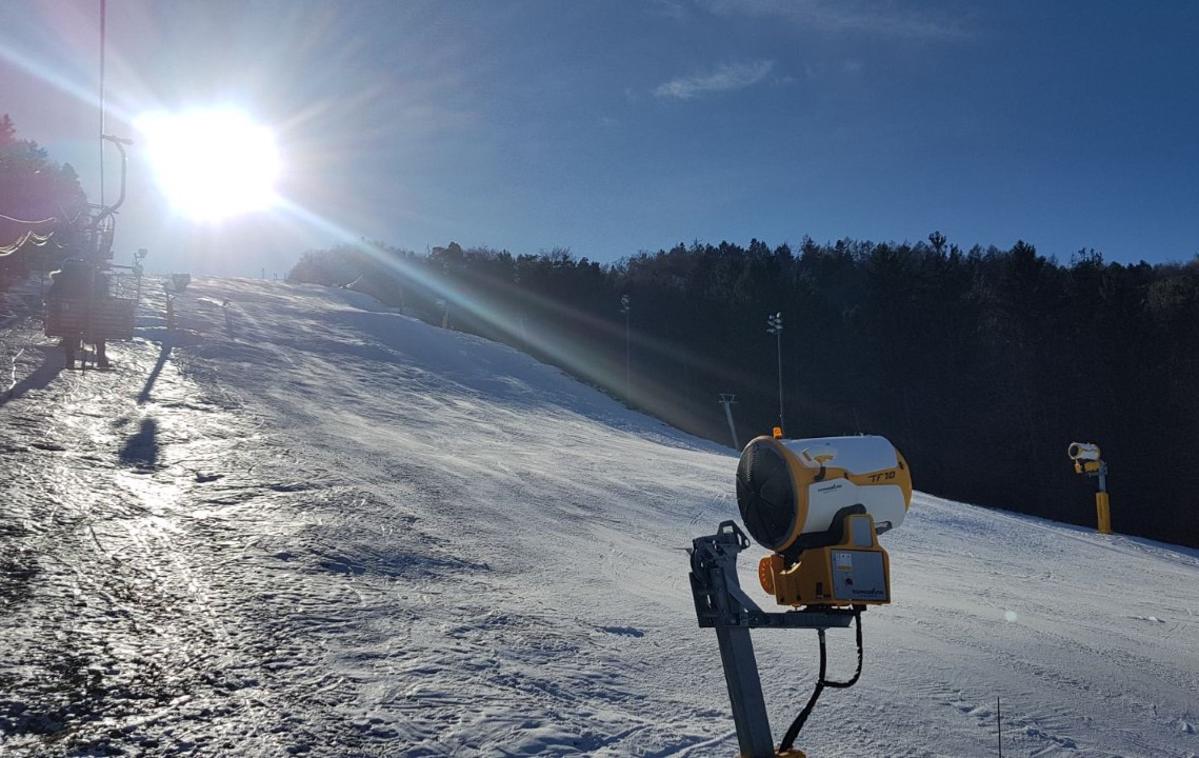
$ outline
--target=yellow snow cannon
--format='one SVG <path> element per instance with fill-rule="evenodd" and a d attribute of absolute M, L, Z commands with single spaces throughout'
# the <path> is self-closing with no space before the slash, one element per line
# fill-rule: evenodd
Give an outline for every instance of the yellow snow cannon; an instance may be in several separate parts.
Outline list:
<path fill-rule="evenodd" d="M 877 605 L 890 603 L 889 555 L 878 543 L 879 534 L 901 525 L 911 502 L 912 486 L 910 470 L 902 454 L 883 436 L 857 436 L 782 440 L 781 435 L 756 437 L 743 449 L 736 476 L 737 496 L 741 516 L 752 538 L 772 552 L 759 563 L 759 579 L 765 591 L 773 595 L 779 604 L 794 606 L 850 606 Z"/>
<path fill-rule="evenodd" d="M 1107 464 L 1101 457 L 1100 447 L 1094 443 L 1072 442 L 1067 449 L 1067 455 L 1073 462 L 1075 473 L 1096 479 L 1097 486 L 1096 499 L 1097 530 L 1103 534 L 1112 534 L 1109 494 L 1106 487 L 1108 469 Z"/>

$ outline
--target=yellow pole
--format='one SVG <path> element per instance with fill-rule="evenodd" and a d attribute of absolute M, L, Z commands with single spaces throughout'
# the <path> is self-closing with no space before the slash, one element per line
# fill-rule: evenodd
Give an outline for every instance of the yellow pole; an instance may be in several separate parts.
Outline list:
<path fill-rule="evenodd" d="M 1110 512 L 1110 503 L 1108 493 L 1104 491 L 1096 492 L 1096 503 L 1098 531 L 1102 534 L 1112 534 Z"/>

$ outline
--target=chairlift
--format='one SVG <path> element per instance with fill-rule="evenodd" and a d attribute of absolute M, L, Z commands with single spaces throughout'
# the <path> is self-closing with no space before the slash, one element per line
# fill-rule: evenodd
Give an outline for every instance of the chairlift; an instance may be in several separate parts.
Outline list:
<path fill-rule="evenodd" d="M 61 339 L 69 365 L 73 364 L 75 354 L 83 344 L 103 345 L 109 341 L 125 341 L 133 339 L 136 309 L 141 296 L 143 249 L 136 252 L 132 266 L 112 264 L 116 212 L 126 198 L 127 158 L 125 148 L 131 141 L 104 134 L 101 139 L 116 145 L 121 159 L 120 195 L 112 205 L 89 203 L 90 218 L 81 239 L 79 257 L 66 260 L 57 275 L 63 278 L 52 285 L 45 302 L 44 336 Z"/>

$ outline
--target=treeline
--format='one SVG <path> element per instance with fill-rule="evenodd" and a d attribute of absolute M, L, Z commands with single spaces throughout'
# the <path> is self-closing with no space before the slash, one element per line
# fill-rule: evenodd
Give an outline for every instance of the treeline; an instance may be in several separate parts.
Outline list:
<path fill-rule="evenodd" d="M 919 488 L 941 496 L 1093 526 L 1093 483 L 1074 474 L 1064 450 L 1071 440 L 1099 442 L 1109 463 L 1114 526 L 1119 532 L 1199 546 L 1199 466 L 1199 262 L 1163 265 L 1106 263 L 1096 251 L 1080 251 L 1067 266 L 1039 255 L 1031 244 L 963 250 L 936 233 L 916 244 L 804 241 L 798 249 L 761 243 L 678 246 L 604 265 L 560 251 L 535 256 L 449 245 L 423 256 L 377 244 L 310 252 L 292 269 L 292 280 L 363 289 L 426 320 L 508 342 L 603 388 L 687 431 L 729 444 L 730 436 L 718 395 L 735 392 L 739 442 L 770 429 L 778 415 L 775 338 L 765 332 L 768 314 L 783 312 L 782 354 L 787 436 L 818 436 L 865 432 L 885 434 L 906 453 Z M 630 376 L 626 377 L 625 317 L 620 299 L 629 296 Z"/>
<path fill-rule="evenodd" d="M 46 150 L 32 140 L 21 138 L 12 119 L 6 114 L 0 116 L 0 291 L 11 282 L 20 280 L 32 270 L 45 270 L 57 264 L 83 232 L 87 222 L 88 202 L 75 171 L 69 163 L 57 164 L 50 159 Z"/>

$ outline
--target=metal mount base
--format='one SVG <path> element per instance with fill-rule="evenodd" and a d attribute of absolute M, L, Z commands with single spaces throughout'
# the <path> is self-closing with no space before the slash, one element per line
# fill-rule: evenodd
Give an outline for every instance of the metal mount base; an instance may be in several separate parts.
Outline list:
<path fill-rule="evenodd" d="M 749 546 L 749 539 L 733 521 L 725 521 L 720 524 L 716 534 L 693 539 L 690 580 L 698 623 L 701 628 L 715 628 L 741 753 L 750 758 L 763 758 L 777 756 L 770 728 L 750 632 L 754 628 L 807 629 L 817 630 L 851 625 L 855 612 L 850 609 L 803 610 L 771 613 L 763 611 L 741 589 L 736 567 L 737 555 Z M 788 751 L 793 756 L 799 751 Z"/>

